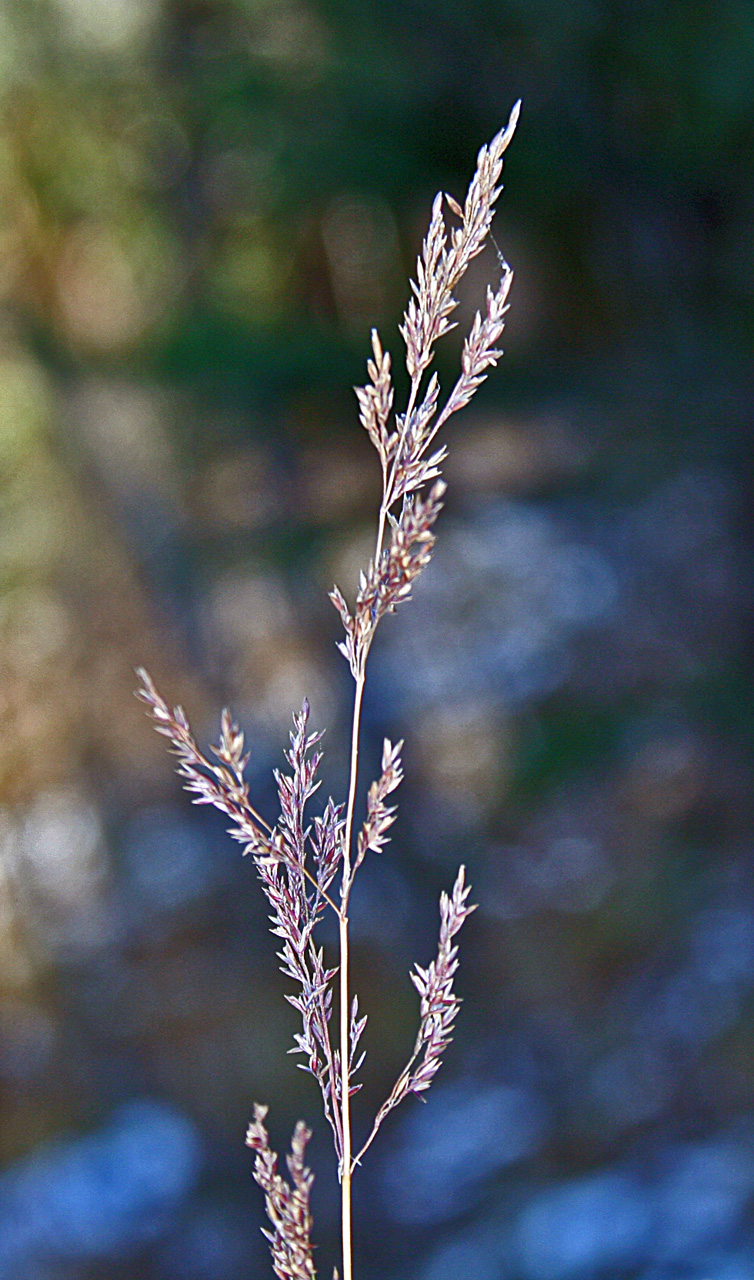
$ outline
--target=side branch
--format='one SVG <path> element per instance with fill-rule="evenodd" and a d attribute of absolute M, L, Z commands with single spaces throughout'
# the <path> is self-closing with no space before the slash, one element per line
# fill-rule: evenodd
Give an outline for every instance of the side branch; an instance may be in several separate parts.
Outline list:
<path fill-rule="evenodd" d="M 453 981 L 459 965 L 458 948 L 452 941 L 476 906 L 466 903 L 472 886 L 465 886 L 465 867 L 461 866 L 450 897 L 443 891 L 440 900 L 440 932 L 437 956 L 425 970 L 416 965 L 411 978 L 420 995 L 420 1025 L 412 1054 L 389 1096 L 378 1111 L 370 1136 L 353 1161 L 355 1168 L 370 1147 L 386 1115 L 410 1094 L 420 1095 L 429 1088 L 442 1062 L 442 1056 L 451 1041 L 453 1027 L 461 1002 L 453 988 Z M 415 1066 L 421 1054 L 421 1062 Z"/>

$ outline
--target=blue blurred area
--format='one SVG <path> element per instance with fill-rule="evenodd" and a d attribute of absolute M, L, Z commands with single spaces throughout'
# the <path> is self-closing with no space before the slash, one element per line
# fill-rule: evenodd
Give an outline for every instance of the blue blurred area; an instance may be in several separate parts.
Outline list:
<path fill-rule="evenodd" d="M 316 728 L 326 727 L 323 792 L 343 796 L 351 693 L 326 592 L 336 580 L 350 599 L 373 544 L 379 474 L 349 388 L 361 382 L 373 323 L 393 357 L 399 403 L 406 386 L 397 327 L 434 192 L 463 193 L 477 151 L 524 98 L 494 233 L 515 272 L 503 362 L 447 438 L 449 491 L 434 559 L 407 606 L 385 621 L 372 655 L 364 709 L 362 797 L 379 764 L 382 735 L 405 739 L 406 777 L 391 845 L 363 868 L 353 904 L 354 978 L 369 1025 L 354 1127 L 363 1136 L 414 1042 L 417 998 L 406 974 L 434 953 L 438 896 L 464 861 L 480 907 L 461 936 L 461 1012 L 454 1044 L 432 1092 L 387 1120 L 355 1183 L 357 1276 L 378 1280 L 749 1280 L 754 1274 L 754 1123 L 751 592 L 754 11 L 749 4 L 419 0 L 11 0 L 0 4 L 0 1232 L 0 1276 L 9 1280 L 235 1280 L 269 1273 L 261 1199 L 242 1138 L 255 1100 L 269 1102 L 273 1144 L 282 1151 L 299 1115 L 312 1125 L 318 1274 L 330 1275 L 339 1250 L 338 1194 L 328 1136 L 311 1082 L 287 1055 L 295 1028 L 252 868 L 229 842 L 219 816 L 191 807 L 132 693 L 135 665 L 146 665 L 167 697 L 186 706 L 200 740 L 212 740 L 227 702 L 248 734 L 252 795 L 269 819 L 291 714 L 308 695 Z M 456 371 L 461 337 L 499 264 L 492 250 L 477 261 L 459 296 L 459 327 L 437 359 L 443 387 Z"/>
<path fill-rule="evenodd" d="M 581 1275 L 702 1276 L 747 1275 L 753 1256 L 744 1218 L 754 1187 L 754 1164 L 751 1157 L 751 1126 L 740 1133 L 724 1135 L 717 1143 L 659 1148 L 648 1163 L 633 1152 L 627 1162 L 536 1191 L 530 1190 L 519 1213 L 500 1212 L 495 1230 L 464 1232 L 436 1251 L 423 1275 L 436 1280 L 480 1267 L 483 1275 L 530 1277 L 534 1280 L 564 1280 Z"/>
<path fill-rule="evenodd" d="M 537 1099 L 518 1087 L 486 1085 L 473 1078 L 435 1089 L 425 1108 L 412 1114 L 403 1124 L 398 1142 L 385 1169 L 384 1194 L 394 1218 L 401 1223 L 432 1225 L 472 1206 L 483 1183 L 509 1165 L 531 1156 L 541 1148 L 545 1129 L 541 1105 Z"/>
<path fill-rule="evenodd" d="M 10 1166 L 3 1174 L 0 1186 L 0 1264 L 7 1279 L 42 1274 L 51 1266 L 76 1267 L 82 1271 L 92 1263 L 117 1259 L 135 1253 L 168 1230 L 195 1189 L 201 1165 L 200 1144 L 193 1124 L 172 1109 L 152 1101 L 133 1101 L 120 1109 L 108 1124 L 93 1134 L 46 1144 L 33 1155 Z"/>

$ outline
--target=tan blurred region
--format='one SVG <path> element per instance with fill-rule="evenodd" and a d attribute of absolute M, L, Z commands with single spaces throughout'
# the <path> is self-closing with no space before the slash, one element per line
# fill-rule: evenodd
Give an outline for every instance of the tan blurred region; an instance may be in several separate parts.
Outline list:
<path fill-rule="evenodd" d="M 151 662 L 164 667 L 166 642 L 151 616 L 129 552 L 117 535 L 97 494 L 62 461 L 53 436 L 60 409 L 46 375 L 29 354 L 6 337 L 0 357 L 0 448 L 2 452 L 2 529 L 0 551 L 3 592 L 0 608 L 3 731 L 0 746 L 0 784 L 5 802 L 22 804 L 42 788 L 67 784 L 85 772 L 87 761 L 95 771 L 125 771 L 141 779 L 164 767 L 160 755 L 143 731 L 138 708 L 131 698 L 134 663 Z M 170 660 L 170 682 L 179 693 L 186 683 L 178 664 Z"/>
<path fill-rule="evenodd" d="M 126 792 L 148 798 L 170 786 L 170 762 L 150 732 L 133 694 L 135 664 L 148 664 L 175 696 L 202 710 L 204 698 L 188 675 L 166 633 L 151 614 L 130 553 L 117 534 L 97 491 L 62 459 L 59 435 L 63 403 L 48 375 L 6 326 L 0 350 L 0 881 L 0 988 L 15 997 L 45 981 L 57 941 L 74 938 L 90 946 L 106 920 L 100 899 L 109 874 L 107 843 L 97 797 L 115 777 Z M 5 1134 L 13 1149 L 17 1134 L 15 1122 Z M 13 1111 L 19 1126 L 29 1121 Z M 30 1018 L 36 1005 L 20 1010 Z"/>

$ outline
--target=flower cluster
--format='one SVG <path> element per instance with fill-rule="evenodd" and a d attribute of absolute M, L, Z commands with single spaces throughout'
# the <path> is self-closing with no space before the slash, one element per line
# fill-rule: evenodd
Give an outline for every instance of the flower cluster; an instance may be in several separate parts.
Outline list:
<path fill-rule="evenodd" d="M 367 814 L 358 837 L 356 867 L 362 862 L 368 850 L 379 853 L 387 842 L 389 838 L 386 833 L 395 820 L 398 807 L 386 805 L 387 797 L 397 789 L 403 779 L 403 774 L 401 761 L 402 740 L 394 745 L 386 738 L 383 744 L 381 776 L 371 784 L 366 801 Z"/>
<path fill-rule="evenodd" d="M 278 955 L 282 973 L 296 983 L 300 991 L 286 997 L 302 1018 L 302 1030 L 294 1035 L 295 1049 L 305 1057 L 301 1066 L 315 1077 L 320 1085 L 325 1115 L 332 1128 L 338 1159 L 342 1156 L 341 1118 L 333 1099 L 337 1097 L 336 1058 L 332 1049 L 329 1027 L 332 1011 L 332 981 L 337 970 L 325 966 L 323 952 L 313 941 L 313 931 L 329 899 L 327 893 L 343 853 L 343 809 L 329 799 L 322 815 L 314 819 L 313 829 L 305 827 L 304 807 L 319 785 L 315 778 L 321 757 L 314 749 L 322 734 L 308 734 L 309 705 L 305 700 L 301 713 L 295 715 L 290 750 L 286 755 L 292 774 L 275 773 L 282 814 L 276 827 L 270 827 L 251 805 L 242 772 L 248 759 L 244 755 L 244 736 L 227 711 L 222 713 L 220 743 L 212 750 L 220 763 L 216 766 L 197 746 L 182 707 L 169 708 L 145 670 L 138 670 L 142 685 L 138 695 L 147 705 L 158 731 L 169 739 L 180 762 L 177 771 L 197 804 L 211 804 L 233 820 L 228 832 L 244 846 L 243 853 L 252 853 L 263 890 L 271 909 L 271 932 L 283 941 Z M 306 866 L 309 853 L 314 872 Z"/>
<path fill-rule="evenodd" d="M 393 523 L 390 543 L 386 549 L 380 551 L 360 577 L 354 616 L 350 615 L 345 600 L 336 586 L 330 594 L 343 622 L 346 638 L 338 647 L 347 658 L 354 678 L 363 676 L 367 657 L 374 633 L 382 617 L 410 597 L 412 584 L 429 562 L 435 541 L 432 529 L 442 507 L 441 499 L 445 489 L 444 483 L 438 480 L 425 500 L 418 495 L 405 501 L 400 517 Z"/>
<path fill-rule="evenodd" d="M 519 107 L 516 103 L 507 126 L 480 153 L 463 207 L 452 197 L 439 194 L 434 201 L 429 229 L 417 262 L 417 275 L 401 328 L 406 347 L 406 365 L 411 381 L 407 409 L 390 422 L 394 399 L 390 355 L 384 352 L 377 331 L 372 332 L 373 359 L 367 362 L 368 384 L 356 389 L 361 421 L 377 451 L 382 468 L 383 488 L 377 544 L 371 563 L 361 574 L 353 617 L 337 585 L 330 596 L 342 619 L 346 636 L 339 646 L 356 680 L 363 678 L 369 648 L 379 619 L 409 597 L 412 583 L 430 559 L 435 538 L 433 531 L 445 486 L 438 477 L 447 452 L 443 446 L 428 455 L 429 447 L 449 417 L 467 404 L 501 354 L 496 345 L 502 333 L 513 272 L 504 262 L 498 290 L 488 288 L 485 317 L 478 312 L 463 346 L 460 375 L 443 407 L 439 409 L 440 383 L 433 373 L 421 395 L 422 378 L 432 361 L 436 342 L 455 326 L 449 319 L 458 304 L 453 292 L 472 259 L 484 248 L 500 190 L 504 153 L 515 131 Z M 444 203 L 461 223 L 450 230 L 445 225 Z M 387 550 L 383 550 L 384 530 L 389 523 L 393 532 Z M 417 492 L 432 481 L 435 485 L 423 501 Z M 402 504 L 399 515 L 393 513 L 398 503 Z"/>
<path fill-rule="evenodd" d="M 274 1230 L 263 1232 L 270 1243 L 274 1271 L 280 1280 L 315 1280 L 311 1235 L 310 1194 L 314 1176 L 305 1164 L 306 1148 L 312 1133 L 300 1120 L 296 1125 L 287 1162 L 292 1181 L 292 1187 L 277 1171 L 277 1154 L 270 1148 L 268 1134 L 264 1124 L 268 1108 L 255 1103 L 253 1121 L 248 1128 L 246 1143 L 256 1152 L 254 1177 L 265 1193 L 266 1212 Z"/>
<path fill-rule="evenodd" d="M 452 985 L 459 963 L 457 946 L 452 940 L 476 906 L 467 904 L 470 887 L 465 885 L 465 869 L 462 865 L 450 896 L 443 891 L 440 900 L 441 923 L 437 956 L 425 970 L 417 964 L 411 978 L 420 995 L 420 1027 L 417 1041 L 418 1051 L 422 1056 L 419 1066 L 410 1073 L 406 1091 L 419 1094 L 429 1087 L 441 1063 L 443 1053 L 451 1041 L 453 1027 L 460 1003 Z"/>

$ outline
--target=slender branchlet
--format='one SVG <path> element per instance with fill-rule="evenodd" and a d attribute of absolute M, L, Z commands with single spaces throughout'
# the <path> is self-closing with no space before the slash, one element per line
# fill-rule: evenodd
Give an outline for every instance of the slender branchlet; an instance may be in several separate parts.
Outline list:
<path fill-rule="evenodd" d="M 230 820 L 229 833 L 253 859 L 270 911 L 271 932 L 281 941 L 278 955 L 282 972 L 296 987 L 287 997 L 301 1019 L 291 1052 L 301 1056 L 300 1066 L 317 1080 L 332 1133 L 342 1190 L 342 1280 L 352 1280 L 351 1235 L 351 1180 L 387 1115 L 411 1094 L 420 1096 L 430 1087 L 450 1042 L 460 1002 L 453 986 L 459 962 L 456 936 L 473 909 L 462 865 L 450 894 L 441 893 L 438 953 L 426 968 L 416 966 L 411 978 L 419 994 L 419 1028 L 411 1056 L 373 1122 L 369 1137 L 355 1157 L 351 1140 L 351 1101 L 365 1056 L 361 1043 L 367 1020 L 350 990 L 348 909 L 356 875 L 368 854 L 383 851 L 397 810 L 388 800 L 402 782 L 401 743 L 384 742 L 380 776 L 371 784 L 357 836 L 354 825 L 359 759 L 361 713 L 369 652 L 380 620 L 410 598 L 413 585 L 431 559 L 445 486 L 440 474 L 446 447 L 430 448 L 449 416 L 466 406 L 498 360 L 512 273 L 500 254 L 501 278 L 496 288 L 488 287 L 484 310 L 477 313 L 462 346 L 460 374 L 443 403 L 438 375 L 429 373 L 437 342 L 454 327 L 455 290 L 469 264 L 486 245 L 499 193 L 504 154 L 517 125 L 519 103 L 506 126 L 481 152 L 464 203 L 440 194 L 436 197 L 402 326 L 410 386 L 405 411 L 395 414 L 390 358 L 374 330 L 366 385 L 356 390 L 361 422 L 377 452 L 383 477 L 374 555 L 361 573 L 352 612 L 337 585 L 330 594 L 346 633 L 339 645 L 354 679 L 349 782 L 344 805 L 329 799 L 310 821 L 306 808 L 318 788 L 321 732 L 310 732 L 308 702 L 294 717 L 286 763 L 290 772 L 275 771 L 280 813 L 271 824 L 252 805 L 244 775 L 247 759 L 243 734 L 227 710 L 222 712 L 219 741 L 208 756 L 199 749 L 181 706 L 171 708 L 142 668 L 140 691 L 158 731 L 169 739 L 183 783 L 197 804 L 212 804 Z M 280 1280 L 314 1280 L 309 1199 L 313 1177 L 304 1162 L 310 1131 L 299 1121 L 287 1161 L 292 1183 L 280 1176 L 264 1123 L 268 1108 L 256 1105 L 246 1140 L 256 1154 L 254 1175 L 265 1194 L 273 1267 Z M 313 933 L 328 908 L 337 916 L 339 945 L 338 967 L 329 967 Z M 338 1034 L 332 1029 L 333 984 L 338 975 Z M 456 224 L 446 226 L 446 208 Z"/>

